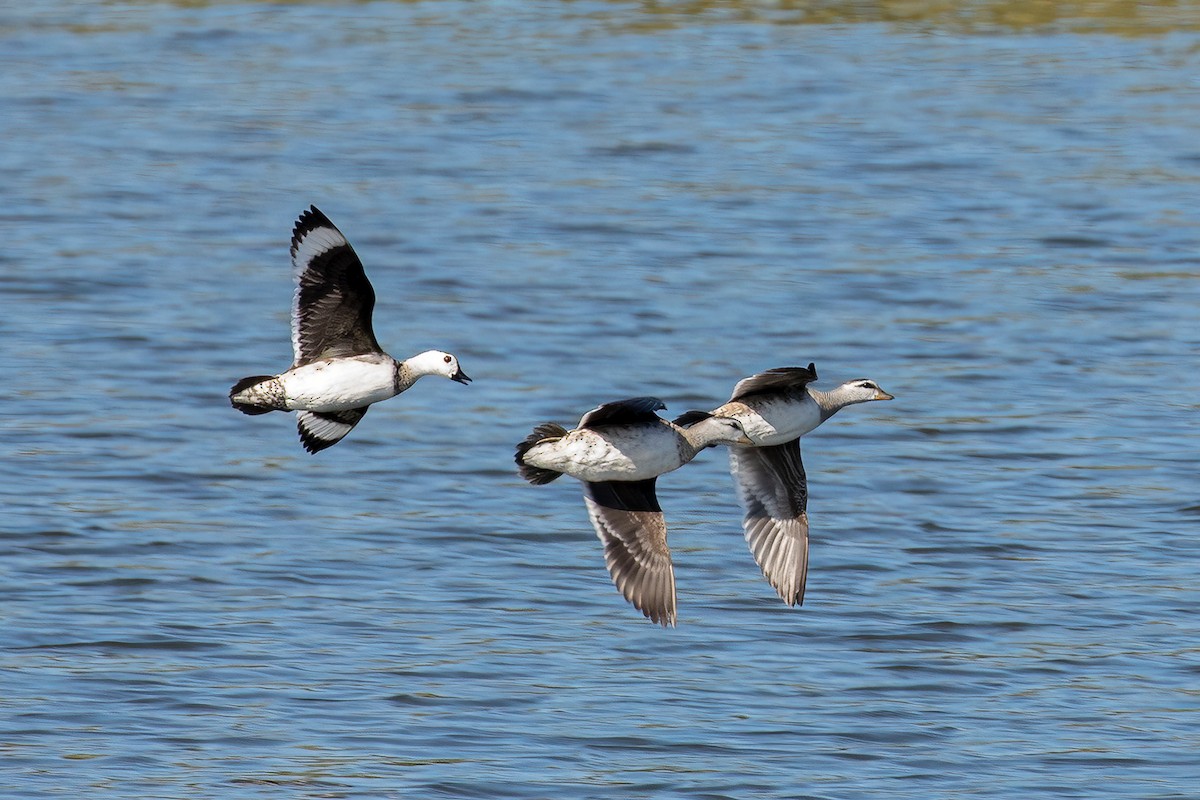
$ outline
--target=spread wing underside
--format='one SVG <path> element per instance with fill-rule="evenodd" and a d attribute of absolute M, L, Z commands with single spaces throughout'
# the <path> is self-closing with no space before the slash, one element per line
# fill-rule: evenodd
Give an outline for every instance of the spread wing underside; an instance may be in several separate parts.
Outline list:
<path fill-rule="evenodd" d="M 585 504 L 594 527 L 604 547 L 606 565 L 613 582 L 624 597 L 652 621 L 666 626 L 676 624 L 676 600 L 673 567 L 668 547 L 665 521 L 655 495 L 655 479 L 634 482 L 603 482 L 585 483 Z"/>
<path fill-rule="evenodd" d="M 348 434 L 366 413 L 369 407 L 365 406 L 359 408 L 330 412 L 299 411 L 297 417 L 298 431 L 303 446 L 309 453 L 315 453 L 334 445 Z"/>
<path fill-rule="evenodd" d="M 730 466 L 745 514 L 743 524 L 746 541 L 763 574 L 785 602 L 792 606 L 803 602 L 808 562 L 807 486 L 798 440 L 771 447 L 730 447 Z"/>

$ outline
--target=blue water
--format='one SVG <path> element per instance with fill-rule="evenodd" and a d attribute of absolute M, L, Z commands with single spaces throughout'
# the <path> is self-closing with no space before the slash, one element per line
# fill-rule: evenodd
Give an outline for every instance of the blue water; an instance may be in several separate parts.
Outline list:
<path fill-rule="evenodd" d="M 1200 485 L 1197 481 L 1200 327 L 1200 31 L 1186 20 L 1196 7 L 1066 5 L 1020 25 L 980 4 L 908 18 L 883 6 L 580 3 L 51 3 L 0 10 L 0 353 L 4 479 L 0 484 L 0 796 L 111 798 L 1195 798 L 1200 777 Z M 575 484 L 528 487 L 514 472 L 511 448 L 539 421 L 570 423 L 602 400 L 655 393 L 675 412 L 719 404 L 741 376 L 814 360 L 825 385 L 868 375 L 898 399 L 848 409 L 805 440 L 813 540 L 806 605 L 784 607 L 749 558 L 722 452 L 711 451 L 659 482 L 679 580 L 680 627 L 650 625 L 613 590 Z M 385 348 L 401 357 L 435 346 L 459 354 L 472 386 L 431 379 L 374 409 L 343 443 L 314 457 L 300 450 L 291 416 L 242 417 L 227 406 L 230 383 L 290 363 L 288 238 L 294 218 L 316 202 L 355 243 L 379 296 L 374 327 Z"/>

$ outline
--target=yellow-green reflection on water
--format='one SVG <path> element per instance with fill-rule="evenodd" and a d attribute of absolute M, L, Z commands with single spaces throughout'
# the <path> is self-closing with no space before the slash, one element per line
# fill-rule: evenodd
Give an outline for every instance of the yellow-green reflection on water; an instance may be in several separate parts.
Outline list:
<path fill-rule="evenodd" d="M 1048 0 L 953 2 L 946 0 L 783 0 L 769 3 L 740 0 L 680 0 L 676 2 L 644 2 L 639 5 L 651 24 L 653 16 L 670 20 L 660 24 L 674 25 L 691 17 L 716 16 L 726 20 L 740 19 L 788 24 L 822 24 L 887 23 L 979 33 L 1067 31 L 1074 32 L 1100 32 L 1124 35 L 1156 35 L 1171 31 L 1200 29 L 1200 4 L 1152 0 L 1141 2 L 1133 0 Z"/>
<path fill-rule="evenodd" d="M 970 33 L 998 34 L 1020 32 L 1092 32 L 1131 36 L 1159 35 L 1170 32 L 1200 30 L 1200 3 L 1163 0 L 979 0 L 964 2 L 945 0 L 743 0 L 645 0 L 639 3 L 614 0 L 602 16 L 626 29 L 649 30 L 668 28 L 708 21 L 744 21 L 783 24 L 834 24 L 879 23 Z M 165 0 L 172 5 L 188 8 L 233 5 L 229 0 Z M 299 0 L 300 4 L 314 6 L 363 5 L 359 0 Z M 438 0 L 393 0 L 437 10 Z M 574 3 L 563 4 L 591 17 L 595 7 Z M 463 13 L 463 4 L 443 4 L 447 14 Z M 280 0 L 257 0 L 264 5 L 278 5 Z M 144 0 L 155 4 L 164 0 Z"/>

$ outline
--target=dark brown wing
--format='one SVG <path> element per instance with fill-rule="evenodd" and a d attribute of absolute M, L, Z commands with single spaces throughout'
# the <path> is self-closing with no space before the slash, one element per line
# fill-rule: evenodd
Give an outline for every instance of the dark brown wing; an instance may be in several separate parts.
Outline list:
<path fill-rule="evenodd" d="M 585 504 L 594 527 L 604 547 L 606 565 L 614 584 L 627 600 L 651 620 L 664 626 L 676 624 L 676 600 L 673 567 L 668 547 L 665 521 L 655 495 L 655 478 L 643 481 L 585 483 Z"/>
<path fill-rule="evenodd" d="M 603 404 L 585 414 L 581 419 L 577 427 L 582 428 L 595 428 L 608 425 L 627 425 L 662 421 L 654 412 L 667 408 L 660 399 L 653 397 L 637 397 Z"/>
<path fill-rule="evenodd" d="M 808 564 L 807 486 L 798 439 L 781 445 L 766 447 L 730 447 L 730 466 L 745 513 L 743 524 L 746 540 L 753 555 L 768 581 L 790 606 L 803 602 Z"/>
<path fill-rule="evenodd" d="M 372 330 L 372 314 L 375 301 L 374 291 L 366 276 L 361 262 L 343 234 L 313 205 L 299 217 L 294 228 L 290 249 L 296 282 L 292 313 L 292 333 L 295 367 L 321 359 L 382 352 Z"/>
<path fill-rule="evenodd" d="M 814 364 L 810 363 L 807 368 L 795 367 L 785 367 L 772 369 L 741 380 L 734 388 L 730 401 L 738 400 L 751 395 L 767 393 L 785 393 L 801 391 L 807 384 L 818 380 Z"/>

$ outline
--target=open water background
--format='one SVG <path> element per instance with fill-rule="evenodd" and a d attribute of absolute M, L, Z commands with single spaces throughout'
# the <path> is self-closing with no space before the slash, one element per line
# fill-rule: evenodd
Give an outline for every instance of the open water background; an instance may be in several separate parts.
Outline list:
<path fill-rule="evenodd" d="M 1194 3 L 641 3 L 48 2 L 0 8 L 0 455 L 0 795 L 6 798 L 1188 798 L 1200 797 L 1200 483 L 1197 476 L 1200 309 L 1200 9 Z M 814 360 L 826 385 L 869 375 L 898 399 L 849 409 L 806 439 L 814 543 L 806 606 L 789 610 L 776 599 L 747 553 L 723 453 L 712 451 L 659 482 L 676 561 L 682 624 L 668 631 L 647 623 L 612 589 L 575 484 L 523 485 L 510 463 L 513 444 L 544 419 L 569 424 L 600 401 L 655 393 L 675 411 L 716 405 L 748 373 Z M 239 416 L 225 400 L 231 382 L 290 363 L 288 233 L 309 202 L 324 209 L 356 245 L 378 294 L 375 331 L 397 357 L 435 346 L 457 352 L 474 385 L 429 380 L 376 408 L 342 444 L 313 458 L 300 449 L 290 416 Z"/>

